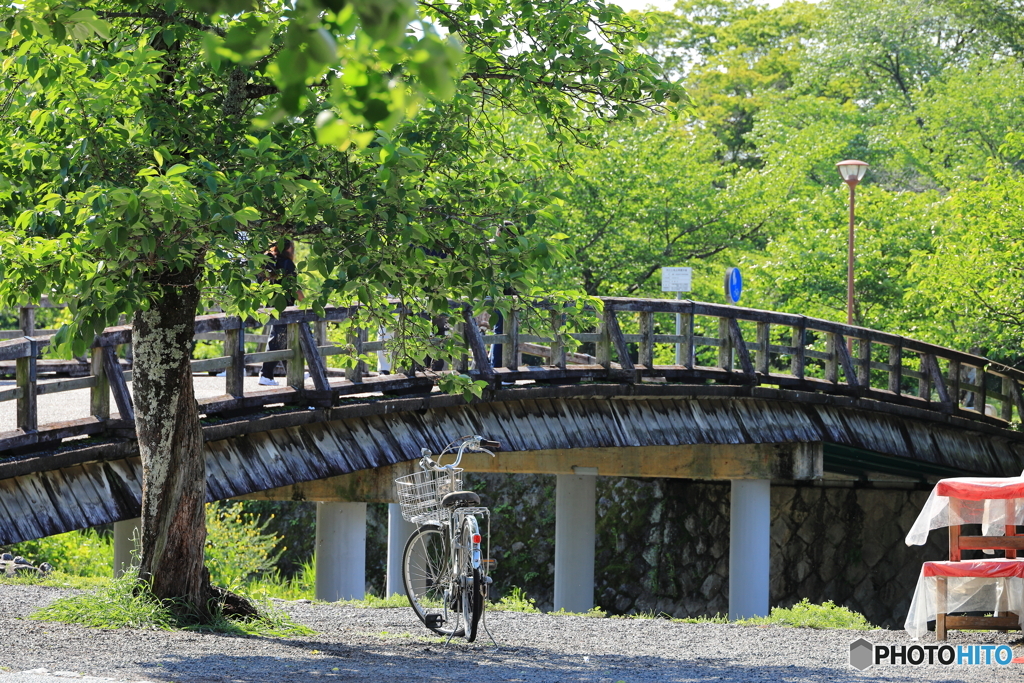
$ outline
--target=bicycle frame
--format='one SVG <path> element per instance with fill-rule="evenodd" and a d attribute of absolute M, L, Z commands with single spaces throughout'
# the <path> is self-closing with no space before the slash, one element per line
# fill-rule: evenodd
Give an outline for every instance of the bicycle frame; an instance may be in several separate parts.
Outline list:
<path fill-rule="evenodd" d="M 396 479 L 404 517 L 421 525 L 410 537 L 403 555 L 403 574 L 407 596 L 416 614 L 429 629 L 448 637 L 463 636 L 471 643 L 476 637 L 478 624 L 483 619 L 484 605 L 491 581 L 488 572 L 494 565 L 490 560 L 490 510 L 479 505 L 479 498 L 471 492 L 443 505 L 441 499 L 462 491 L 459 465 L 465 451 L 494 453 L 482 446 L 483 440 L 479 435 L 455 439 L 444 448 L 435 461 L 428 449 L 421 449 L 420 465 L 425 474 L 410 475 Z M 437 461 L 455 450 L 457 444 L 454 463 L 442 465 Z M 456 614 L 450 626 L 449 610 Z"/>

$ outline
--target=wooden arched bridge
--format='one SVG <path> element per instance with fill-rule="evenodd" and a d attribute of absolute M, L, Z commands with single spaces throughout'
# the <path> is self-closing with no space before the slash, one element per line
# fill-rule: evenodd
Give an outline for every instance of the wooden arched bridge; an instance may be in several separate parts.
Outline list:
<path fill-rule="evenodd" d="M 593 332 L 572 334 L 594 354 L 567 354 L 563 337 L 545 338 L 521 333 L 520 316 L 508 316 L 504 335 L 485 335 L 466 305 L 456 331 L 466 342 L 466 357 L 455 370 L 490 383 L 482 398 L 473 402 L 436 392 L 433 373 L 376 374 L 359 365 L 343 377 L 331 377 L 324 359 L 335 353 L 378 351 L 383 345 L 357 333 L 347 349 L 326 343 L 328 326 L 350 319 L 354 309 L 332 308 L 319 318 L 309 311 L 288 308 L 277 321 L 290 327 L 288 349 L 246 353 L 247 321 L 219 314 L 196 319 L 197 338 L 224 340 L 222 357 L 193 361 L 194 373 L 225 371 L 224 395 L 200 400 L 207 457 L 208 499 L 259 497 L 296 500 L 393 502 L 390 480 L 409 469 L 423 445 L 436 451 L 456 435 L 479 433 L 503 443 L 499 458 L 466 461 L 468 471 L 559 474 L 559 487 L 604 476 L 673 477 L 754 483 L 743 495 L 757 504 L 742 516 L 749 521 L 764 513 L 764 494 L 771 481 L 815 480 L 827 473 L 864 479 L 878 475 L 919 482 L 956 474 L 1011 476 L 1024 470 L 1024 434 L 1012 428 L 1012 420 L 1024 414 L 1021 389 L 1024 373 L 980 357 L 895 335 L 801 316 L 690 301 L 606 298 Z M 115 352 L 131 343 L 131 328 L 119 326 L 97 336 L 85 377 L 47 378 L 37 357 L 49 337 L 28 335 L 0 343 L 0 361 L 15 364 L 16 385 L 0 391 L 3 410 L 16 411 L 18 429 L 0 434 L 0 545 L 139 516 L 142 470 L 134 437 L 130 371 Z M 37 424 L 37 398 L 49 393 L 89 391 L 91 416 L 55 424 Z M 287 386 L 244 391 L 245 366 L 271 360 L 288 360 Z M 656 348 L 677 344 L 675 365 L 655 365 Z M 746 531 L 733 523 L 733 547 L 766 531 L 756 524 Z M 493 367 L 486 345 L 503 344 L 503 363 Z M 544 361 L 536 366 L 521 363 L 523 352 Z M 585 482 L 574 496 L 588 496 Z"/>

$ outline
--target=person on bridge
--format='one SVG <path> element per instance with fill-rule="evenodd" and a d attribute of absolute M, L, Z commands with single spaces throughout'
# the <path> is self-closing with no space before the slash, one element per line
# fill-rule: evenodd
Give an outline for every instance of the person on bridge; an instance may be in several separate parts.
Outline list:
<path fill-rule="evenodd" d="M 283 239 L 266 253 L 272 259 L 268 264 L 267 280 L 273 283 L 283 285 L 286 306 L 291 306 L 304 299 L 304 294 L 298 286 L 297 270 L 294 262 L 295 250 L 295 243 L 288 239 Z M 267 347 L 268 351 L 281 350 L 287 347 L 287 325 L 272 325 L 271 336 Z M 277 386 L 278 382 L 273 378 L 279 361 L 264 362 L 260 375 L 259 385 Z M 274 305 L 280 302 L 272 302 L 268 305 Z"/>

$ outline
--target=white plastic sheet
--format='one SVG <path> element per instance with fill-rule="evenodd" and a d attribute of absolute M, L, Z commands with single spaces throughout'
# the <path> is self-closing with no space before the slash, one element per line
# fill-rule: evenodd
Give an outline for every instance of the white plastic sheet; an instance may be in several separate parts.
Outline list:
<path fill-rule="evenodd" d="M 1024 525 L 1024 475 L 1017 477 L 996 479 L 971 477 L 944 479 L 937 483 L 906 538 L 906 545 L 924 545 L 927 541 L 928 533 L 933 529 L 964 524 L 982 524 L 984 535 L 993 536 L 1003 535 L 1006 524 Z"/>
<path fill-rule="evenodd" d="M 938 576 L 927 576 L 929 565 L 965 565 L 958 573 L 970 573 L 969 565 L 973 565 L 981 576 L 946 576 L 946 600 L 944 613 L 967 612 L 1005 613 L 1012 612 L 1021 616 L 1021 624 L 1024 629 L 1024 578 L 1017 578 L 1024 574 L 1024 560 L 989 559 L 980 561 L 952 563 L 945 562 L 925 563 L 917 585 L 904 628 L 912 638 L 918 639 L 927 632 L 928 621 L 935 620 L 940 610 Z M 1000 563 L 1012 565 L 1005 568 L 1010 571 L 1001 571 Z"/>

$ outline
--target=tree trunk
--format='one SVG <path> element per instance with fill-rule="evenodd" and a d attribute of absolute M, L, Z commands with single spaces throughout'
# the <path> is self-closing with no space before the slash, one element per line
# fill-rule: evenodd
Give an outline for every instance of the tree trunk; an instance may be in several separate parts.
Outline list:
<path fill-rule="evenodd" d="M 199 300 L 195 271 L 170 275 L 157 284 L 158 292 L 148 311 L 137 311 L 133 319 L 134 369 L 133 383 L 137 433 L 143 468 L 140 577 L 150 582 L 153 595 L 165 600 L 176 599 L 185 610 L 206 621 L 211 616 L 209 575 L 204 565 L 206 479 L 202 437 L 190 366 L 195 317 Z"/>

